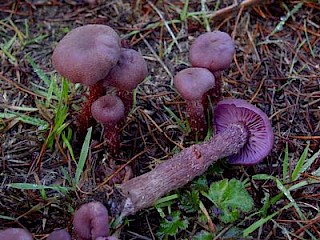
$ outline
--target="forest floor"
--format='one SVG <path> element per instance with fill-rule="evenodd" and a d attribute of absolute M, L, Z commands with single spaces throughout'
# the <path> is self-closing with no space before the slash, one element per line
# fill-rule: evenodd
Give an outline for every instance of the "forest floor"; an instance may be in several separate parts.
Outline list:
<path fill-rule="evenodd" d="M 123 239 L 239 239 L 243 237 L 258 239 L 320 239 L 320 147 L 320 1 L 239 1 L 239 5 L 230 0 L 210 1 L 151 0 L 105 1 L 91 5 L 79 0 L 48 0 L 18 1 L 0 3 L 0 166 L 0 229 L 11 227 L 25 227 L 38 239 L 45 239 L 48 233 L 57 228 L 67 228 L 72 233 L 72 214 L 83 203 L 95 199 L 95 191 L 105 191 L 104 201 L 109 207 L 113 187 L 125 179 L 125 166 L 130 166 L 135 176 L 150 170 L 182 149 L 194 143 L 188 136 L 184 101 L 174 89 L 171 81 L 177 72 L 189 66 L 188 53 L 191 44 L 197 36 L 207 31 L 220 30 L 230 34 L 235 43 L 236 51 L 231 67 L 223 73 L 223 96 L 244 99 L 255 105 L 268 115 L 274 130 L 275 142 L 271 153 L 263 162 L 251 167 L 231 166 L 225 162 L 209 170 L 204 176 L 207 184 L 234 178 L 244 182 L 247 190 L 254 200 L 254 207 L 248 212 L 240 214 L 235 221 L 226 223 L 213 214 L 213 206 L 198 192 L 196 198 L 201 207 L 188 212 L 183 200 L 193 189 L 198 180 L 181 190 L 170 193 L 160 206 L 142 211 L 120 223 L 116 223 L 117 216 L 111 216 L 111 231 Z M 74 145 L 73 116 L 83 101 L 86 88 L 66 82 L 54 71 L 51 61 L 52 52 L 59 41 L 65 34 L 76 27 L 91 23 L 110 25 L 134 49 L 141 52 L 148 64 L 149 77 L 136 88 L 135 104 L 121 133 L 121 155 L 116 159 L 111 157 L 103 143 L 99 123 L 94 126 L 84 168 L 79 172 L 76 164 L 81 158 L 81 147 Z"/>

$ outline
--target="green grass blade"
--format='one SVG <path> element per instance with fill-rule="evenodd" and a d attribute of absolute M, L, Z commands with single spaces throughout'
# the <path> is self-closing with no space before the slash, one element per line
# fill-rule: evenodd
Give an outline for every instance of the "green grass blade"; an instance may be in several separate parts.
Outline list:
<path fill-rule="evenodd" d="M 88 155 L 90 143 L 91 141 L 92 128 L 91 126 L 88 130 L 83 144 L 80 155 L 79 160 L 76 171 L 75 178 L 75 183 L 77 186 L 80 180 L 81 175 L 83 171 L 84 165 Z"/>
<path fill-rule="evenodd" d="M 309 149 L 309 145 L 307 145 L 302 154 L 293 172 L 292 173 L 291 177 L 291 181 L 293 181 L 297 180 L 300 175 L 302 167 L 307 157 L 307 156 Z"/>

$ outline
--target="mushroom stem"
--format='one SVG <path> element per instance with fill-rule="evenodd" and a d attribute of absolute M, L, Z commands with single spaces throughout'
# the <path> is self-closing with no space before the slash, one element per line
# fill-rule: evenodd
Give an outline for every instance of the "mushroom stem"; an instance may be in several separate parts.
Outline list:
<path fill-rule="evenodd" d="M 190 101 L 186 101 L 187 106 L 186 110 L 188 119 L 189 119 L 190 134 L 194 139 L 199 140 L 203 140 L 206 135 L 207 127 L 207 123 L 206 119 L 207 113 L 206 115 L 207 108 L 205 108 L 203 104 L 204 100 L 194 100 Z M 203 97 L 204 98 L 207 96 Z"/>
<path fill-rule="evenodd" d="M 217 72 L 212 72 L 215 78 L 215 84 L 214 88 L 211 88 L 208 92 L 209 97 L 212 104 L 214 107 L 220 100 L 221 102 L 222 96 L 222 84 L 221 75 L 221 71 L 215 71 Z"/>
<path fill-rule="evenodd" d="M 120 135 L 121 131 L 120 130 L 123 124 L 124 120 L 124 118 L 121 118 L 118 123 L 110 123 L 111 124 L 105 123 L 103 124 L 104 128 L 104 139 L 108 147 L 108 151 L 112 154 L 117 154 L 120 148 Z M 121 122 L 121 126 L 119 123 L 119 122 Z"/>
<path fill-rule="evenodd" d="M 204 173 L 212 163 L 216 162 L 219 159 L 235 154 L 240 151 L 247 141 L 248 137 L 248 133 L 246 127 L 241 123 L 229 125 L 224 132 L 216 135 L 209 141 L 194 145 L 186 148 L 168 160 L 160 164 L 153 170 L 140 176 L 123 183 L 120 185 L 120 189 L 124 197 L 123 201 L 124 205 L 122 212 L 122 216 L 127 216 L 133 214 L 142 209 L 153 205 L 155 201 L 165 194 L 171 191 L 182 187 L 196 177 Z"/>
<path fill-rule="evenodd" d="M 91 112 L 91 107 L 92 103 L 105 94 L 106 90 L 103 86 L 101 81 L 100 81 L 95 84 L 89 87 L 89 95 L 85 102 L 83 103 L 82 108 L 76 117 L 76 124 L 78 128 L 78 134 L 79 134 L 78 138 L 83 140 L 87 132 L 87 129 L 90 127 L 94 124 L 94 119 Z"/>
<path fill-rule="evenodd" d="M 134 95 L 133 94 L 133 90 L 123 90 L 119 89 L 117 92 L 117 96 L 121 99 L 125 107 L 124 114 L 124 116 L 128 116 L 133 106 L 133 99 Z M 120 124 L 120 125 L 124 125 L 124 122 Z"/>

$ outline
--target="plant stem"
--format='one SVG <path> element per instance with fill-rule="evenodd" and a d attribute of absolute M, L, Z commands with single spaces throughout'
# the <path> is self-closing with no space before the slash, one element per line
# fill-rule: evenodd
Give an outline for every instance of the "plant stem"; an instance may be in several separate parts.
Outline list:
<path fill-rule="evenodd" d="M 179 153 L 175 155 L 170 159 L 158 165 L 156 168 L 149 172 L 121 184 L 120 189 L 122 193 L 122 200 L 123 208 L 121 211 L 121 216 L 127 216 L 133 214 L 142 209 L 153 205 L 155 201 L 167 193 L 183 186 L 196 177 L 204 173 L 212 163 L 216 162 L 219 159 L 235 154 L 240 151 L 246 142 L 248 137 L 248 133 L 244 125 L 240 123 L 230 125 L 225 132 L 216 135 L 208 141 L 185 148 Z"/>

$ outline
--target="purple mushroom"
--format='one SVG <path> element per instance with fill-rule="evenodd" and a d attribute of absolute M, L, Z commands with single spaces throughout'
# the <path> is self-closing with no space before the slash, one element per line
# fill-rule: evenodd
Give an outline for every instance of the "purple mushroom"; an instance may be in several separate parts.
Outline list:
<path fill-rule="evenodd" d="M 47 240 L 71 240 L 71 236 L 70 235 L 67 231 L 68 230 L 62 229 L 57 229 L 59 230 L 54 230 L 47 238 Z"/>
<path fill-rule="evenodd" d="M 243 128 L 247 136 L 246 142 L 242 148 L 238 150 L 236 154 L 229 156 L 229 164 L 253 165 L 258 163 L 264 159 L 269 154 L 274 142 L 274 136 L 270 122 L 267 116 L 259 109 L 243 100 L 237 99 L 227 99 L 218 103 L 215 109 L 213 122 L 215 129 L 217 135 L 222 134 L 231 126 L 235 125 Z"/>
<path fill-rule="evenodd" d="M 32 234 L 26 230 L 22 228 L 10 228 L 0 231 L 0 239 L 3 240 L 33 240 Z"/>
<path fill-rule="evenodd" d="M 140 53 L 132 49 L 122 48 L 120 54 L 120 59 L 103 81 L 105 86 L 110 86 L 110 85 L 114 87 L 118 90 L 117 94 L 123 102 L 125 107 L 125 116 L 128 114 L 132 107 L 133 99 L 133 91 L 137 86 L 140 82 L 144 80 L 148 74 L 147 64 Z"/>
<path fill-rule="evenodd" d="M 91 202 L 82 205 L 79 209 L 75 212 L 73 221 L 74 229 L 78 237 L 78 240 L 94 240 L 98 238 L 103 239 L 103 237 L 109 236 L 109 223 L 108 214 L 107 210 L 103 204 L 99 202 Z"/>
<path fill-rule="evenodd" d="M 216 84 L 215 88 L 210 91 L 211 99 L 214 104 L 218 102 L 221 98 L 221 72 L 229 67 L 233 59 L 233 56 L 235 52 L 235 47 L 234 43 L 229 34 L 219 31 L 214 31 L 205 33 L 196 38 L 196 39 L 190 48 L 189 57 L 190 62 L 193 67 L 200 67 L 209 69 L 214 75 L 216 79 Z"/>
<path fill-rule="evenodd" d="M 177 73 L 174 79 L 174 85 L 179 93 L 186 101 L 187 108 L 186 109 L 190 127 L 191 133 L 195 138 L 202 139 L 206 136 L 207 128 L 206 115 L 207 117 L 207 99 L 207 92 L 215 86 L 215 78 L 213 74 L 208 70 L 204 68 L 187 68 Z"/>
<path fill-rule="evenodd" d="M 181 187 L 188 183 L 194 178 L 204 173 L 211 164 L 222 158 L 229 157 L 232 164 L 238 164 L 249 165 L 256 164 L 262 161 L 272 149 L 274 137 L 270 122 L 266 114 L 254 106 L 243 100 L 229 99 L 219 102 L 216 108 L 213 122 L 216 126 L 216 134 L 209 140 L 186 148 L 168 160 L 156 166 L 156 168 L 149 172 L 124 182 L 119 186 L 123 195 L 124 208 L 122 210 L 122 215 L 124 216 L 132 214 L 146 207 L 152 206 L 158 198 L 171 191 Z"/>
<path fill-rule="evenodd" d="M 62 38 L 55 49 L 52 56 L 52 63 L 57 72 L 70 81 L 74 83 L 81 83 L 86 86 L 90 86 L 90 94 L 88 97 L 76 119 L 78 126 L 78 131 L 81 137 L 86 133 L 88 127 L 92 125 L 92 118 L 90 109 L 91 105 L 94 101 L 105 93 L 105 89 L 102 85 L 102 81 L 99 81 L 106 77 L 110 71 L 117 63 L 120 57 L 120 39 L 117 33 L 109 26 L 97 24 L 91 24 L 75 28 Z"/>
<path fill-rule="evenodd" d="M 101 123 L 104 127 L 104 138 L 109 149 L 112 153 L 116 153 L 120 146 L 120 133 L 121 123 L 124 118 L 125 107 L 121 99 L 114 95 L 108 95 L 101 97 L 95 101 L 92 105 L 91 109 L 93 117 L 96 121 Z"/>

